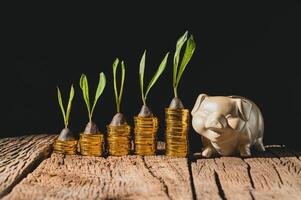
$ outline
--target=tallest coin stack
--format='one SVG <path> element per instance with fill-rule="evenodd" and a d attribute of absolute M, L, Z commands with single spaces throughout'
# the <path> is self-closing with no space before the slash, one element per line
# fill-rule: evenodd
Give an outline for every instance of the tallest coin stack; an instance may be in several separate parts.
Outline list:
<path fill-rule="evenodd" d="M 187 109 L 174 109 L 166 108 L 165 112 L 166 118 L 166 155 L 168 156 L 181 157 L 186 157 L 188 154 L 189 145 L 188 142 L 189 120 L 189 110 Z"/>

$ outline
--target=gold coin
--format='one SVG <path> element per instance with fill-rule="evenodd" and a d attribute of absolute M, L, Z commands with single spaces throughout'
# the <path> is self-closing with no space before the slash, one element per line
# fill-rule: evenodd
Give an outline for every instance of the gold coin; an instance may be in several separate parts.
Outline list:
<path fill-rule="evenodd" d="M 79 140 L 80 148 L 80 152 L 82 155 L 91 156 L 101 156 L 103 152 L 104 139 L 103 134 L 97 133 L 99 134 L 89 134 L 81 133 L 80 136 L 80 142 Z"/>
<path fill-rule="evenodd" d="M 155 155 L 156 151 L 157 134 L 158 126 L 158 119 L 155 117 L 134 117 L 135 124 L 134 135 L 134 146 L 135 154 L 140 155 Z"/>
<path fill-rule="evenodd" d="M 188 153 L 188 143 L 189 119 L 189 110 L 187 109 L 172 109 L 166 108 L 165 110 L 166 130 L 165 134 L 166 140 L 166 155 L 170 156 L 181 157 L 186 157 Z"/>
<path fill-rule="evenodd" d="M 55 153 L 66 154 L 72 155 L 76 154 L 77 141 L 75 140 L 70 140 L 66 141 L 56 140 L 54 143 L 54 151 Z"/>
<path fill-rule="evenodd" d="M 128 155 L 130 151 L 130 137 L 131 139 L 130 131 L 131 129 L 129 125 L 125 124 L 125 125 L 118 126 L 114 126 L 108 125 L 107 128 L 108 135 L 107 139 L 108 143 L 108 150 L 110 155 L 115 156 L 121 156 Z"/>

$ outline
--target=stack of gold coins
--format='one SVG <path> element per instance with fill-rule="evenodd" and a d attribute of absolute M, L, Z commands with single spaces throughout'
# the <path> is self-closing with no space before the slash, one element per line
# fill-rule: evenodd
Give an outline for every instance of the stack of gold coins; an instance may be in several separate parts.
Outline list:
<path fill-rule="evenodd" d="M 188 154 L 188 141 L 189 119 L 189 110 L 187 109 L 172 109 L 167 108 L 165 109 L 166 125 L 166 155 L 170 156 L 179 157 L 186 157 Z"/>
<path fill-rule="evenodd" d="M 56 141 L 55 139 L 54 146 L 54 152 L 56 153 L 72 155 L 76 154 L 77 142 L 77 140 L 72 140 L 62 141 L 57 139 Z"/>
<path fill-rule="evenodd" d="M 80 148 L 80 152 L 82 155 L 89 156 L 100 156 L 103 154 L 104 138 L 103 134 L 89 134 L 81 133 L 80 136 L 80 142 L 79 140 Z"/>
<path fill-rule="evenodd" d="M 135 133 L 134 138 L 134 144 L 135 154 L 140 155 L 155 155 L 156 153 L 157 140 L 158 120 L 156 117 L 134 117 L 135 124 L 135 128 L 134 133 Z"/>
<path fill-rule="evenodd" d="M 109 125 L 107 126 L 107 130 L 108 136 L 107 134 L 108 148 L 109 154 L 113 156 L 119 156 L 128 155 L 131 149 L 130 142 L 130 131 L 131 129 L 129 125 L 125 124 L 123 125 L 115 126 Z"/>

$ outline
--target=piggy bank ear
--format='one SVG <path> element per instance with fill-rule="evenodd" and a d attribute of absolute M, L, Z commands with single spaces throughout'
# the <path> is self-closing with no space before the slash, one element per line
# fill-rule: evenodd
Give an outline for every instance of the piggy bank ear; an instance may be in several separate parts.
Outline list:
<path fill-rule="evenodd" d="M 231 98 L 233 98 L 237 106 L 238 110 L 239 113 L 241 118 L 245 121 L 248 121 L 249 119 L 253 104 L 252 106 L 252 104 L 249 100 L 239 97 L 231 96 Z"/>
<path fill-rule="evenodd" d="M 197 99 L 193 108 L 191 112 L 192 116 L 197 112 L 201 105 L 201 104 L 203 101 L 207 96 L 206 94 L 200 94 Z"/>

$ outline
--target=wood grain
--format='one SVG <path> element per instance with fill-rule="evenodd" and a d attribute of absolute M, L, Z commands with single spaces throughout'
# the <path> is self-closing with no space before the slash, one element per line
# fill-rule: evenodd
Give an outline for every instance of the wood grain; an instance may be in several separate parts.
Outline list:
<path fill-rule="evenodd" d="M 51 158 L 44 160 L 38 168 L 12 190 L 12 192 L 3 199 L 38 199 L 42 197 L 45 199 L 137 199 L 191 199 L 192 197 L 188 168 L 186 159 L 174 159 L 163 156 L 157 156 L 145 157 L 137 156 L 115 157 L 101 158 L 103 157 L 88 157 L 75 155 L 73 156 L 68 155 L 52 154 Z"/>
<path fill-rule="evenodd" d="M 253 199 L 251 192 L 253 188 L 248 173 L 248 166 L 241 158 L 231 157 L 220 157 L 222 158 L 208 159 L 200 159 L 193 163 L 192 164 L 192 172 L 196 190 L 197 199 L 238 199 L 245 200 Z"/>
<path fill-rule="evenodd" d="M 219 199 L 223 199 L 223 195 L 220 190 L 216 171 L 215 170 L 216 164 L 214 159 L 198 159 L 198 160 L 192 163 L 191 166 L 192 170 L 193 180 L 196 196 L 197 199 L 202 199 L 207 200 L 214 199 L 212 200 Z"/>
<path fill-rule="evenodd" d="M 238 157 L 226 157 L 207 159 L 201 158 L 191 163 L 192 168 L 193 180 L 197 199 L 298 199 L 301 195 L 301 160 L 295 155 L 298 153 L 292 153 L 289 149 L 282 146 L 268 146 L 266 153 L 255 153 L 253 157 L 251 158 L 242 159 Z"/>
<path fill-rule="evenodd" d="M 253 153 L 253 157 L 243 159 L 239 157 L 220 157 L 208 159 L 193 156 L 189 161 L 185 158 L 173 158 L 162 155 L 154 156 L 146 156 L 102 157 L 91 157 L 76 155 L 62 155 L 53 153 L 51 157 L 42 161 L 50 151 L 50 146 L 56 136 L 43 135 L 14 138 L 0 139 L 0 190 L 3 199 L 243 199 L 299 199 L 301 195 L 301 168 L 300 151 L 283 146 L 267 146 L 265 153 Z M 158 149 L 160 154 L 164 153 L 164 143 L 158 142 Z"/>
<path fill-rule="evenodd" d="M 146 168 L 148 168 L 150 172 L 154 177 L 158 178 L 165 188 L 165 190 L 168 195 L 170 199 L 192 199 L 193 194 L 192 193 L 190 176 L 188 166 L 188 162 L 186 158 L 175 158 L 164 156 L 147 156 L 143 158 L 145 162 Z"/>
<path fill-rule="evenodd" d="M 0 198 L 6 194 L 23 178 L 37 166 L 41 161 L 47 157 L 49 153 L 49 149 L 54 140 L 56 136 L 52 135 L 41 135 L 35 136 L 31 135 L 33 136 L 28 136 L 9 138 L 0 139 Z"/>
<path fill-rule="evenodd" d="M 249 164 L 250 168 L 250 173 L 253 183 L 255 189 L 252 193 L 255 199 L 300 199 L 301 193 L 301 170 L 299 160 L 292 154 L 289 156 L 287 151 L 285 151 L 285 155 L 283 155 L 283 151 L 278 148 L 268 147 L 266 153 L 256 155 L 259 157 L 245 159 L 245 162 Z"/>

